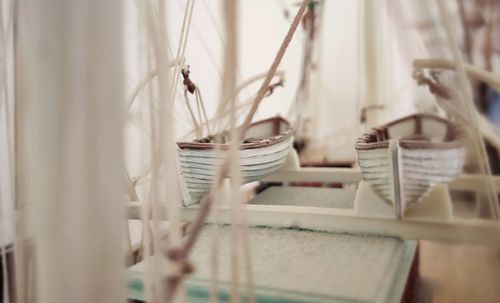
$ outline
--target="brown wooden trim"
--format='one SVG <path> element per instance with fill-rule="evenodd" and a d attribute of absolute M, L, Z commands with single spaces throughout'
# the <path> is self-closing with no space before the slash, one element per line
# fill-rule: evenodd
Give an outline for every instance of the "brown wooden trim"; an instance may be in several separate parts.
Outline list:
<path fill-rule="evenodd" d="M 367 150 L 388 148 L 389 145 L 387 140 L 389 140 L 388 129 L 393 126 L 409 120 L 415 120 L 415 134 L 420 136 L 422 135 L 423 119 L 428 119 L 440 122 L 445 125 L 447 130 L 444 138 L 444 142 L 436 143 L 428 141 L 409 139 L 399 140 L 399 145 L 404 148 L 409 149 L 456 149 L 464 146 L 459 129 L 459 126 L 443 118 L 428 114 L 415 114 L 395 120 L 378 128 L 375 128 L 359 137 L 355 145 L 355 150 Z"/>
<path fill-rule="evenodd" d="M 415 134 L 420 135 L 422 134 L 422 119 L 420 118 L 415 117 Z M 449 127 L 446 128 L 449 129 Z"/>
<path fill-rule="evenodd" d="M 452 141 L 448 142 L 438 143 L 419 141 L 408 141 L 402 140 L 398 142 L 400 146 L 407 149 L 437 149 L 441 150 L 450 149 L 455 149 L 460 148 L 464 146 L 463 142 L 457 141 Z"/>
<path fill-rule="evenodd" d="M 280 128 L 281 120 L 279 119 L 274 119 L 273 128 L 273 134 L 279 134 L 280 132 L 281 126 Z"/>
<path fill-rule="evenodd" d="M 255 142 L 247 143 L 242 143 L 238 146 L 240 150 L 252 149 L 275 145 L 288 139 L 293 135 L 293 131 L 288 121 L 278 115 L 277 117 L 270 118 L 258 121 L 250 125 L 249 129 L 258 125 L 268 123 L 272 124 L 273 129 L 274 133 L 271 137 Z M 216 143 L 182 142 L 178 142 L 177 144 L 179 148 L 183 149 L 206 150 L 216 149 L 227 150 L 229 147 L 229 143 Z M 280 126 L 283 122 L 287 127 L 282 131 Z"/>

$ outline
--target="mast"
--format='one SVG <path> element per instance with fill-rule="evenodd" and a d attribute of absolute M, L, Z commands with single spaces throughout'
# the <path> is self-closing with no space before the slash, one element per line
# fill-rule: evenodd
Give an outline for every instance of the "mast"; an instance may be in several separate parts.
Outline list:
<path fill-rule="evenodd" d="M 384 39 L 384 34 L 382 20 L 385 1 L 374 1 L 366 0 L 362 3 L 363 7 L 364 23 L 363 21 L 364 31 L 364 63 L 366 91 L 365 96 L 366 101 L 364 111 L 366 114 L 366 124 L 367 128 L 371 128 L 380 124 L 380 118 L 378 114 L 378 110 L 382 104 L 382 94 L 383 74 L 381 66 L 382 52 L 382 46 Z"/>
<path fill-rule="evenodd" d="M 304 41 L 304 52 L 302 66 L 301 77 L 295 100 L 296 130 L 296 141 L 300 146 L 307 143 L 304 141 L 311 137 L 316 133 L 317 125 L 317 119 L 313 119 L 317 116 L 318 110 L 317 92 L 319 85 L 317 79 L 318 71 L 315 62 L 315 58 L 317 58 L 317 42 L 319 23 L 320 25 L 323 6 L 319 0 L 309 0 L 307 6 L 307 10 L 303 18 L 302 23 L 305 34 Z"/>

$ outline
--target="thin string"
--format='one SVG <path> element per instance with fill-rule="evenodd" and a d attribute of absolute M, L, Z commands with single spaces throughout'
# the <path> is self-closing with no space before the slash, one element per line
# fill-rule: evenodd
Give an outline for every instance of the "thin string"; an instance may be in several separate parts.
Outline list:
<path fill-rule="evenodd" d="M 210 271 L 211 275 L 210 284 L 210 303 L 218 303 L 218 281 L 219 283 L 218 258 L 219 236 L 220 228 L 218 224 L 214 224 L 213 226 L 211 246 L 210 253 Z M 215 198 L 213 202 L 214 203 L 213 207 L 218 207 L 218 202 L 221 198 L 220 192 L 218 191 L 213 194 Z M 216 218 L 218 222 L 220 218 L 220 213 Z"/>
<path fill-rule="evenodd" d="M 241 91 L 246 87 L 265 77 L 267 73 L 263 73 L 254 76 L 248 79 L 239 85 L 234 94 L 234 96 L 238 95 L 240 91 Z M 243 102 L 237 105 L 237 110 L 244 109 L 252 104 L 254 99 L 255 99 L 255 95 L 254 95 Z M 216 113 L 215 117 L 208 119 L 209 123 L 213 123 L 222 119 L 228 115 L 230 111 L 226 110 L 225 112 L 221 113 Z M 274 76 L 282 78 L 280 81 L 284 81 L 282 79 L 284 76 L 284 71 L 278 70 Z M 182 137 L 186 138 L 192 135 L 195 131 L 193 128 Z M 203 127 L 206 126 L 206 122 L 199 126 Z M 217 127 L 214 132 L 218 131 Z M 217 124 L 220 126 L 222 123 Z"/>
<path fill-rule="evenodd" d="M 5 2 L 2 2 L 1 17 L 1 37 L 2 41 L 0 42 L 3 61 L 1 59 L 2 86 L 0 95 L 4 98 L 5 120 L 5 128 L 7 135 L 7 149 L 8 171 L 10 190 L 12 201 L 17 201 L 16 197 L 15 174 L 16 167 L 15 150 L 15 139 L 16 135 L 15 128 L 15 118 L 16 112 L 15 108 L 16 104 L 14 99 L 12 99 L 13 111 L 11 112 L 10 108 L 7 73 L 8 66 L 9 50 L 13 51 L 11 56 L 15 57 L 14 45 L 8 42 L 13 41 L 14 30 L 15 6 L 15 1 L 9 1 L 10 6 L 6 8 L 8 18 L 4 27 L 4 6 Z M 26 234 L 24 225 L 26 217 L 24 207 L 25 206 L 21 205 L 14 209 L 18 217 L 17 228 L 14 229 L 14 235 L 13 252 L 15 259 L 15 287 L 13 295 L 10 292 L 10 282 L 8 276 L 6 246 L 2 248 L 1 261 L 3 264 L 2 272 L 4 287 L 4 301 L 9 302 L 10 298 L 16 294 L 19 301 L 26 299 L 30 302 L 29 297 L 25 298 L 25 288 L 30 286 L 24 284 L 25 278 L 25 262 L 26 255 L 25 242 Z M 1 221 L 5 224 L 9 221 L 5 214 L 4 201 L 1 201 L 1 191 L 0 193 Z M 4 231 L 6 226 L 2 226 L 0 243 L 4 243 L 5 235 Z M 28 128 L 31 128 L 29 122 Z"/>
<path fill-rule="evenodd" d="M 132 106 L 134 102 L 137 97 L 143 90 L 158 74 L 158 72 L 159 68 L 155 68 L 146 75 L 135 87 L 129 95 L 126 101 L 126 104 L 128 104 L 128 108 L 129 110 Z M 182 59 L 177 58 L 169 62 L 166 68 L 170 68 L 175 67 L 183 62 L 184 61 L 183 57 Z"/>
<path fill-rule="evenodd" d="M 269 84 L 272 79 L 293 36 L 301 20 L 307 5 L 308 1 L 304 0 L 297 14 L 294 19 L 290 28 L 276 56 L 273 63 L 270 68 L 262 85 L 258 92 L 250 111 L 244 121 L 243 125 L 245 129 L 250 125 L 251 121 L 257 110 L 260 103 L 265 96 L 267 92 Z M 227 103 L 223 99 L 223 102 L 219 103 L 218 113 L 222 112 L 225 107 Z M 240 135 L 240 138 L 243 137 L 244 133 Z"/>
<path fill-rule="evenodd" d="M 191 250 L 208 216 L 213 199 L 213 189 L 218 189 L 221 185 L 222 180 L 228 171 L 229 159 L 226 158 L 220 168 L 216 173 L 212 190 L 208 195 L 202 198 L 200 211 L 198 217 L 193 221 L 191 231 L 186 240 L 181 247 L 169 249 L 167 255 L 172 261 L 185 259 Z M 257 109 L 258 105 L 262 100 L 266 93 L 270 82 L 275 73 L 278 66 L 297 28 L 308 1 L 304 0 L 285 39 L 282 44 L 276 57 L 257 96 L 252 105 L 251 111 L 247 116 L 246 122 L 239 130 L 239 134 L 238 138 L 242 138 L 249 126 L 251 120 Z"/>
<path fill-rule="evenodd" d="M 13 185 L 14 179 L 12 166 L 13 160 L 12 156 L 13 142 L 11 127 L 9 106 L 7 72 L 8 43 L 10 34 L 10 19 L 12 19 L 11 14 L 8 14 L 9 19 L 6 31 L 4 31 L 3 8 L 4 2 L 2 2 L 0 12 L 0 21 L 1 31 L 0 35 L 1 57 L 6 59 L 0 61 L 1 68 L 2 84 L 0 95 L 1 100 L 0 105 L 0 118 L 1 114 L 2 102 L 4 106 L 5 117 L 5 128 L 7 133 L 8 171 L 8 182 Z M 2 199 L 2 185 L 0 181 L 0 222 L 4 224 L 0 228 L 0 244 L 2 244 L 0 261 L 2 265 L 2 279 L 4 292 L 3 293 L 5 303 L 10 301 L 9 282 L 7 268 L 7 243 L 4 231 L 7 230 L 6 226 L 10 220 L 6 215 L 4 207 L 5 203 Z"/>
<path fill-rule="evenodd" d="M 324 42 L 324 29 L 323 31 L 325 21 L 324 17 L 326 8 L 326 1 L 322 0 L 317 7 L 318 14 L 315 23 L 315 35 L 317 38 L 312 42 L 316 44 L 316 47 L 314 49 L 313 58 L 312 65 L 313 63 L 312 71 L 313 69 L 316 78 L 315 85 L 313 98 L 310 98 L 311 104 L 312 104 L 311 109 L 311 129 L 310 134 L 314 135 L 315 140 L 317 140 L 319 133 L 319 111 L 320 103 L 323 98 L 319 95 L 323 81 L 323 64 L 317 64 L 322 62 L 323 58 Z"/>
<path fill-rule="evenodd" d="M 226 47 L 226 46 L 223 39 L 222 31 L 218 22 L 217 22 L 212 10 L 209 5 L 208 6 L 207 0 L 203 0 L 202 2 L 205 7 L 205 11 L 207 12 L 209 17 L 217 32 L 218 39 L 220 42 L 223 49 L 227 48 Z M 235 68 L 236 68 L 237 78 L 242 78 L 242 75 L 238 63 L 235 64 L 237 64 Z M 222 79 L 222 72 L 221 74 L 220 73 Z M 199 39 L 202 40 L 203 42 L 203 39 Z"/>
<path fill-rule="evenodd" d="M 226 158 L 216 173 L 211 192 L 202 198 L 200 202 L 200 208 L 198 216 L 191 224 L 191 231 L 182 246 L 177 249 L 173 249 L 169 251 L 169 257 L 173 259 L 184 258 L 189 254 L 200 232 L 208 217 L 209 213 L 214 198 L 213 189 L 217 189 L 221 186 L 223 178 L 227 175 L 228 169 L 228 159 Z M 247 130 L 260 102 L 261 102 L 266 93 L 268 85 L 276 70 L 297 28 L 304 13 L 308 0 L 304 0 L 301 5 L 283 42 L 266 76 L 266 80 L 263 84 L 252 105 L 251 112 L 247 115 L 246 122 L 239 128 L 239 135 L 240 141 Z"/>
<path fill-rule="evenodd" d="M 154 290 L 151 298 L 156 302 L 169 302 L 178 299 L 182 302 L 185 297 L 182 293 L 176 297 L 178 287 L 183 288 L 182 280 L 183 270 L 188 270 L 184 259 L 169 265 L 172 269 L 164 280 L 161 260 L 160 256 L 164 253 L 159 230 L 160 201 L 166 204 L 168 221 L 170 222 L 169 235 L 170 240 L 175 246 L 180 240 L 180 222 L 179 217 L 177 184 L 175 184 L 175 170 L 171 169 L 175 164 L 175 158 L 173 146 L 173 128 L 171 124 L 172 120 L 170 116 L 172 111 L 169 81 L 169 71 L 159 68 L 158 73 L 159 117 L 156 121 L 156 113 L 152 105 L 150 108 L 150 119 L 152 139 L 151 144 L 152 171 L 149 192 L 149 199 L 153 205 L 153 251 L 155 256 L 151 263 L 155 265 L 152 274 Z M 155 63 L 159 66 L 165 66 L 167 62 L 167 55 L 166 48 L 167 42 L 165 26 L 165 7 L 160 3 L 159 7 L 160 11 L 158 22 L 154 22 L 151 4 L 148 6 L 149 18 L 148 28 L 152 38 L 151 45 L 154 53 Z M 166 183 L 160 183 L 161 172 L 164 174 L 163 179 Z M 150 98 L 152 104 L 154 98 Z"/>
<path fill-rule="evenodd" d="M 151 70 L 149 47 L 146 47 L 146 60 L 140 55 L 143 51 L 142 44 L 149 46 L 149 34 L 147 30 L 147 15 L 144 8 L 144 2 L 136 1 L 137 13 L 138 16 L 136 25 L 138 37 L 137 52 L 137 60 L 141 63 L 146 63 L 147 72 Z M 140 209 L 141 234 L 138 253 L 135 261 L 139 262 L 150 254 L 149 246 L 150 244 L 149 215 L 148 210 L 148 201 L 142 201 Z M 147 107 L 139 107 L 139 122 L 135 123 L 132 117 L 131 122 L 148 135 L 140 137 L 141 142 L 138 156 L 142 159 L 147 157 L 146 145 L 152 145 L 152 142 L 146 142 L 147 138 L 152 138 L 151 134 L 145 130 L 145 126 L 141 126 L 147 114 Z M 130 201 L 141 201 L 136 190 L 136 186 L 138 183 L 138 177 L 131 178 L 126 167 L 124 167 L 126 184 L 128 184 L 129 195 Z M 150 296 L 151 291 L 150 266 L 146 263 L 144 275 L 144 297 L 147 301 Z M 128 100 L 128 113 L 130 113 L 130 108 L 135 98 L 143 88 L 136 88 L 133 90 L 138 92 L 130 94 Z M 147 93 L 150 94 L 151 101 L 151 89 L 148 89 Z"/>
<path fill-rule="evenodd" d="M 357 28 L 356 33 L 357 31 L 357 37 L 356 41 L 357 45 L 356 50 L 356 60 L 357 64 L 356 65 L 356 91 L 355 116 L 357 128 L 358 135 L 362 131 L 361 124 L 361 110 L 362 106 L 361 95 L 362 95 L 361 90 L 361 78 L 362 70 L 360 62 L 363 62 L 361 48 L 362 50 L 362 44 L 363 39 L 361 39 L 362 31 L 362 0 L 357 0 L 357 11 L 356 18 Z"/>
<path fill-rule="evenodd" d="M 243 200 L 241 186 L 243 179 L 240 164 L 240 159 L 239 142 L 237 132 L 236 102 L 235 98 L 230 98 L 230 137 L 231 139 L 229 152 L 230 174 L 232 188 L 231 193 L 232 201 L 231 205 L 232 213 L 231 240 L 232 248 L 232 281 L 235 290 L 233 294 L 234 301 L 238 302 L 240 299 L 238 291 L 239 278 L 238 269 L 239 268 L 238 255 L 239 250 L 238 245 L 240 239 L 242 245 L 241 249 L 243 256 L 246 281 L 248 292 L 248 302 L 255 302 L 253 279 L 252 265 L 247 225 L 242 222 L 244 217 Z M 236 2 L 232 0 L 226 0 L 226 20 L 227 42 L 228 47 L 226 51 L 225 74 L 229 79 L 223 82 L 226 89 L 226 96 L 229 97 L 233 95 L 236 87 L 236 77 L 237 55 L 238 51 L 236 38 L 237 22 L 236 24 L 237 13 Z"/>
<path fill-rule="evenodd" d="M 165 70 L 160 70 L 158 75 L 159 89 L 161 101 L 160 104 L 160 149 L 159 147 L 160 157 L 164 155 L 163 162 L 163 177 L 164 183 L 162 183 L 162 200 L 167 210 L 167 219 L 170 224 L 169 231 L 169 240 L 172 246 L 181 241 L 181 229 L 178 186 L 176 176 L 176 161 L 174 143 L 174 130 L 172 120 L 172 113 L 173 95 L 169 97 L 168 90 L 170 83 L 170 73 Z M 168 58 L 166 56 L 165 47 L 168 43 L 167 33 L 165 28 L 166 24 L 166 10 L 164 6 L 165 1 L 160 1 L 159 40 L 160 44 L 156 55 L 158 59 L 156 63 L 162 66 L 168 62 Z M 168 276 L 167 279 L 173 278 L 178 280 L 179 291 L 172 290 L 167 288 L 166 297 L 167 301 L 185 302 L 185 295 L 182 277 L 182 273 L 174 272 L 172 276 Z M 186 270 L 191 265 L 185 261 L 177 264 L 179 268 L 174 270 Z M 187 31 L 181 58 L 184 58 L 184 54 L 187 42 L 189 30 Z M 190 24 L 193 10 L 194 0 L 193 0 L 188 25 Z M 164 254 L 162 243 L 158 243 L 162 253 Z"/>
<path fill-rule="evenodd" d="M 235 91 L 234 95 L 229 98 L 235 98 L 238 102 L 238 97 L 241 92 L 247 87 L 251 85 L 257 81 L 266 77 L 267 76 L 267 72 L 265 73 L 261 73 L 249 78 L 240 84 Z M 215 120 L 219 123 L 215 125 L 216 131 L 221 131 L 221 126 L 223 122 L 222 119 L 230 112 L 227 108 L 223 106 L 219 106 L 217 110 Z M 275 77 L 279 77 L 282 82 L 285 74 L 283 70 L 279 70 L 275 72 Z M 228 98 L 227 100 L 223 100 L 224 103 L 228 103 L 230 99 Z M 250 98 L 255 100 L 256 95 L 255 95 Z M 246 104 L 245 102 L 241 104 Z M 238 105 L 239 107 L 243 105 Z"/>
<path fill-rule="evenodd" d="M 240 197 L 241 171 L 239 165 L 239 155 L 236 124 L 236 120 L 234 107 L 234 98 L 230 98 L 234 93 L 236 78 L 235 68 L 237 60 L 236 23 L 236 3 L 232 0 L 225 0 L 223 6 L 226 36 L 226 46 L 222 87 L 223 100 L 229 99 L 230 117 L 230 140 L 228 158 L 231 187 L 229 204 L 231 221 L 230 230 L 230 302 L 240 302 L 240 298 L 239 279 L 240 279 L 238 261 L 239 259 L 238 240 L 238 205 L 240 205 Z"/>
<path fill-rule="evenodd" d="M 197 102 L 200 103 L 204 119 L 205 119 L 204 125 L 206 126 L 208 135 L 211 135 L 210 123 L 206 112 L 206 107 L 205 107 L 201 92 L 197 86 L 195 92 L 197 98 Z M 200 126 L 203 127 L 203 125 Z"/>
<path fill-rule="evenodd" d="M 226 112 L 219 116 L 218 115 L 211 119 L 207 119 L 206 111 L 205 113 L 204 108 L 204 103 L 202 98 L 201 91 L 199 91 L 201 104 L 202 104 L 202 111 L 204 111 L 204 117 L 206 121 L 198 125 L 200 129 L 207 128 L 209 134 L 213 134 L 210 129 L 209 125 L 215 121 L 219 120 L 229 114 L 229 112 Z M 152 166 L 151 162 L 147 167 L 142 170 L 138 175 L 133 178 L 127 177 L 126 180 L 130 180 L 126 183 L 136 185 L 141 184 L 146 176 L 150 173 Z M 254 76 L 241 83 L 236 90 L 235 96 L 243 89 L 248 86 L 265 77 L 267 73 L 263 73 Z M 240 104 L 236 107 L 237 113 L 240 116 L 240 112 L 245 112 L 249 106 L 254 102 L 255 96 L 249 98 Z M 197 128 L 195 127 L 190 131 L 183 136 L 183 140 L 194 134 L 197 135 Z M 275 77 L 279 77 L 281 82 L 283 82 L 284 72 L 285 71 L 279 70 L 275 73 Z M 149 136 L 146 137 L 151 137 L 150 133 L 138 125 L 134 124 Z M 139 199 L 132 199 L 131 197 L 131 201 L 135 201 Z M 136 194 L 128 196 L 137 196 Z M 195 114 L 191 114 L 192 117 Z M 198 86 L 196 89 L 198 90 Z"/>
<path fill-rule="evenodd" d="M 205 6 L 205 10 L 208 14 L 209 18 L 210 18 L 213 25 L 217 32 L 217 36 L 220 43 L 223 47 L 224 49 L 226 48 L 224 43 L 222 29 L 221 29 L 216 17 L 215 17 L 213 12 L 206 0 L 201 0 L 202 4 Z"/>
<path fill-rule="evenodd" d="M 483 48 L 482 52 L 484 57 L 486 70 L 491 71 L 493 70 L 493 53 L 495 49 L 495 36 L 496 30 L 495 23 L 497 19 L 498 11 L 495 6 L 496 5 L 494 0 L 490 0 L 488 3 L 488 8 L 485 13 L 486 24 L 486 28 L 484 33 Z"/>
<path fill-rule="evenodd" d="M 267 89 L 290 43 L 303 15 L 308 2 L 308 0 L 304 0 L 297 14 L 294 19 L 290 28 L 270 68 L 267 74 L 265 79 L 260 88 L 250 110 L 245 119 L 243 125 L 241 129 L 246 130 L 249 126 L 259 106 L 267 91 Z M 243 137 L 244 133 L 240 132 L 240 138 Z"/>
<path fill-rule="evenodd" d="M 192 108 L 190 104 L 189 99 L 187 95 L 187 90 L 185 90 L 184 95 L 185 102 L 191 117 L 195 130 L 197 138 L 201 138 L 202 136 L 200 129 L 200 127 L 197 121 L 196 117 Z"/>
<path fill-rule="evenodd" d="M 435 17 L 433 13 L 435 11 L 431 11 L 431 7 L 433 7 L 433 2 L 427 0 L 418 2 L 421 9 L 424 13 L 423 14 L 427 16 L 432 16 L 428 20 L 430 29 L 427 36 L 429 40 L 428 45 L 429 45 L 428 50 L 431 57 L 440 57 L 444 55 L 436 48 L 432 47 L 441 44 L 439 37 L 439 31 L 436 29 L 437 25 L 433 17 Z M 444 48 L 440 50 L 445 50 Z"/>
<path fill-rule="evenodd" d="M 500 214 L 499 203 L 495 185 L 493 179 L 489 159 L 486 152 L 484 139 L 479 130 L 477 118 L 473 113 L 475 113 L 475 108 L 473 102 L 473 97 L 469 82 L 466 75 L 464 63 L 453 27 L 450 15 L 443 0 L 438 0 L 438 8 L 446 30 L 449 47 L 452 53 L 457 66 L 458 77 L 459 85 L 463 98 L 460 98 L 466 107 L 466 114 L 471 124 L 474 134 L 473 138 L 480 153 L 479 161 L 480 163 L 481 173 L 488 175 L 487 182 L 487 194 L 490 210 L 490 214 L 494 219 L 498 219 Z"/>
<path fill-rule="evenodd" d="M 195 34 L 202 46 L 209 59 L 216 71 L 220 79 L 222 79 L 222 71 L 220 67 L 212 50 L 212 48 L 207 45 L 207 43 L 203 37 L 202 33 L 200 33 L 200 31 L 196 25 L 196 23 L 193 23 L 193 29 Z"/>
<path fill-rule="evenodd" d="M 188 2 L 185 9 L 180 38 L 178 46 L 176 58 L 184 58 L 190 29 L 191 25 L 192 16 L 194 5 L 195 0 L 188 0 Z M 174 72 L 174 80 L 172 88 L 171 99 L 173 101 L 176 94 L 177 90 L 178 83 L 180 79 L 180 69 L 182 65 L 178 64 Z"/>
<path fill-rule="evenodd" d="M 199 126 L 203 123 L 202 110 L 202 106 L 200 103 L 198 95 L 196 92 L 197 91 L 195 88 L 195 101 L 197 110 L 198 118 L 199 124 L 198 122 L 198 127 L 200 127 L 200 133 L 202 137 L 203 135 L 203 128 Z"/>
<path fill-rule="evenodd" d="M 156 143 L 156 138 L 155 113 L 152 107 L 153 97 L 153 91 L 150 86 L 148 90 L 150 107 L 149 108 L 150 124 L 151 138 L 150 142 L 151 146 L 151 160 L 153 164 L 152 175 L 152 180 L 149 185 L 148 194 L 148 199 L 142 203 L 141 219 L 142 223 L 144 244 L 144 254 L 143 259 L 148 260 L 145 264 L 145 275 L 144 279 L 145 299 L 148 302 L 155 302 L 156 291 L 155 291 L 157 284 L 154 269 L 159 264 L 154 264 L 151 262 L 151 258 L 154 254 L 154 248 L 152 252 L 151 246 L 154 242 L 154 236 L 155 230 L 151 231 L 150 221 L 151 211 L 151 207 L 153 192 L 155 188 L 154 182 L 157 174 L 156 169 L 157 167 L 155 150 L 157 150 Z M 155 38 L 152 28 L 153 15 L 150 1 L 146 1 L 144 4 L 146 13 L 146 33 L 148 38 L 147 59 L 148 68 L 151 68 L 152 63 L 151 46 Z"/>
<path fill-rule="evenodd" d="M 6 229 L 6 223 L 11 220 L 5 215 L 4 202 L 1 198 L 2 194 L 2 185 L 0 182 L 0 222 L 4 224 L 0 228 L 0 244 L 2 245 L 1 250 L 1 256 L 0 261 L 2 265 L 2 279 L 4 292 L 3 294 L 5 302 L 9 302 L 10 300 L 9 285 L 7 269 L 7 255 L 6 257 L 7 244 L 6 237 L 4 233 Z"/>

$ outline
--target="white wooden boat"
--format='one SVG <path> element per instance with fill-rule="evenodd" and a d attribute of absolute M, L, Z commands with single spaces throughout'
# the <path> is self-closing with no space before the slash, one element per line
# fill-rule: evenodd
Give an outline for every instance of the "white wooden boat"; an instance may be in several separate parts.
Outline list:
<path fill-rule="evenodd" d="M 395 121 L 367 132 L 359 138 L 355 146 L 358 154 L 358 162 L 363 176 L 363 180 L 371 184 L 373 189 L 380 198 L 394 206 L 397 217 L 401 218 L 407 208 L 420 201 L 436 185 L 452 181 L 461 173 L 465 157 L 465 147 L 461 140 L 463 133 L 461 128 L 447 120 L 427 114 L 416 114 Z"/>
<path fill-rule="evenodd" d="M 240 146 L 240 163 L 245 183 L 258 180 L 273 172 L 285 163 L 288 154 L 293 144 L 293 131 L 287 121 L 279 116 L 253 123 L 246 132 L 244 141 Z M 217 168 L 225 159 L 229 143 L 211 143 L 209 139 L 202 139 L 191 142 L 178 142 L 178 164 L 181 177 L 181 191 L 184 206 L 188 206 L 197 202 L 210 190 Z M 228 140 L 223 134 L 222 139 L 225 142 Z"/>

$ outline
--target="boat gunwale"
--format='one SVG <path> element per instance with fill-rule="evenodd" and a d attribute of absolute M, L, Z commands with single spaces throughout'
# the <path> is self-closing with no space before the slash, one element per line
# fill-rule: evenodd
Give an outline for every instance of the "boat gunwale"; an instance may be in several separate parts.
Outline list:
<path fill-rule="evenodd" d="M 268 138 L 273 138 L 270 142 L 269 139 L 262 139 L 256 142 L 247 143 L 243 143 L 239 144 L 239 149 L 242 150 L 255 149 L 263 147 L 271 146 L 282 142 L 288 139 L 293 136 L 293 130 L 290 125 L 288 121 L 280 116 L 277 116 L 257 121 L 253 123 L 249 126 L 249 129 L 260 124 L 271 123 L 275 123 L 275 132 L 277 132 L 276 128 L 279 129 L 279 124 L 284 123 L 287 127 L 282 131 Z M 225 150 L 229 149 L 229 143 L 213 143 L 191 142 L 177 142 L 178 147 L 181 149 L 204 150 L 211 150 L 216 149 Z"/>
<path fill-rule="evenodd" d="M 399 124 L 408 120 L 416 120 L 417 125 L 422 123 L 422 119 L 426 118 L 443 123 L 447 128 L 447 133 L 445 138 L 446 142 L 432 142 L 407 139 L 399 139 L 397 140 L 400 147 L 407 149 L 427 149 L 446 150 L 463 148 L 464 144 L 461 140 L 461 127 L 443 118 L 429 114 L 413 114 L 393 121 L 378 127 L 374 128 L 360 136 L 356 142 L 355 147 L 356 151 L 364 151 L 381 149 L 385 149 L 389 148 L 389 139 L 385 139 L 382 141 L 378 141 L 377 133 L 385 133 L 385 137 L 388 137 L 387 131 L 389 127 Z"/>

